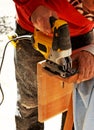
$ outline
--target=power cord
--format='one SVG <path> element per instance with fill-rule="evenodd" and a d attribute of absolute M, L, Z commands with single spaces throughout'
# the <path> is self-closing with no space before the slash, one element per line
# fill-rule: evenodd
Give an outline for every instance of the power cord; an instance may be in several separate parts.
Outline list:
<path fill-rule="evenodd" d="M 18 40 L 25 40 L 23 39 L 30 40 L 30 42 L 33 36 L 33 33 L 32 35 L 28 35 L 18 36 L 16 38 L 12 38 L 14 39 L 8 41 L 5 46 L 4 49 L 1 62 L 0 69 L 0 75 L 1 73 L 2 68 L 4 61 L 4 59 L 7 47 L 9 44 L 10 43 L 13 41 L 16 42 Z M 2 99 L 0 103 L 1 106 L 4 100 L 4 94 L 3 90 L 1 86 L 1 82 L 0 84 L 0 88 Z"/>

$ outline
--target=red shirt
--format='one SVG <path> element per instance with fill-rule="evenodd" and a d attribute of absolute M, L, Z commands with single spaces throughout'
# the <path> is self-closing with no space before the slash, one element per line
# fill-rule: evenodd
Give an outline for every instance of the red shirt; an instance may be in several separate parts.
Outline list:
<path fill-rule="evenodd" d="M 33 32 L 34 28 L 31 21 L 30 22 L 30 18 L 31 16 L 33 11 L 40 5 L 44 5 L 51 8 L 51 9 L 55 10 L 58 14 L 59 18 L 63 19 L 67 21 L 69 25 L 70 34 L 71 36 L 75 36 L 87 33 L 89 31 L 93 28 L 94 28 L 94 21 L 91 21 L 86 18 L 81 14 L 66 0 L 57 0 L 59 1 L 55 0 L 14 0 L 16 6 L 17 14 L 17 21 L 22 27 L 28 31 Z"/>

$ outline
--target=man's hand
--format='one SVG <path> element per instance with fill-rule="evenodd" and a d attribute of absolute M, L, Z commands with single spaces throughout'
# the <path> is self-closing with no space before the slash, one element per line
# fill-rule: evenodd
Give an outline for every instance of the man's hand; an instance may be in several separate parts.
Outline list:
<path fill-rule="evenodd" d="M 72 56 L 72 59 L 74 63 L 75 61 L 78 69 L 78 76 L 77 83 L 79 83 L 83 81 L 88 80 L 94 77 L 94 57 L 90 52 L 84 51 L 80 51 L 82 52 L 79 52 L 76 54 Z"/>
<path fill-rule="evenodd" d="M 51 29 L 49 19 L 51 16 L 55 16 L 53 17 L 57 18 L 57 16 L 56 12 L 51 10 L 46 7 L 42 6 L 38 6 L 40 7 L 37 7 L 33 13 L 32 12 L 31 20 L 35 28 L 36 28 L 46 34 L 47 34 L 51 33 Z"/>

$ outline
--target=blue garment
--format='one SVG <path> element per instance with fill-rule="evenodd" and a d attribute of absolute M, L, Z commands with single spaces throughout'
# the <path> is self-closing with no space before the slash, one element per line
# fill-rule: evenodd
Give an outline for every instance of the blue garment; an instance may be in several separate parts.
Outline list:
<path fill-rule="evenodd" d="M 77 84 L 75 84 L 75 86 L 73 94 L 73 108 L 74 124 L 75 130 L 94 130 L 94 78 L 90 79 L 92 80 L 85 81 L 81 83 Z"/>

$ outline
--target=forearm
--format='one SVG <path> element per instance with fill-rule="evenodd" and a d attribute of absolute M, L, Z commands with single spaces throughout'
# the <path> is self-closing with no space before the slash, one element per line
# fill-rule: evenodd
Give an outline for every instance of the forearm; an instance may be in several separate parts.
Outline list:
<path fill-rule="evenodd" d="M 94 55 L 94 29 L 92 34 L 91 38 L 92 37 L 91 41 L 92 42 L 87 45 L 85 45 L 85 46 L 78 49 L 73 50 L 73 54 L 75 54 L 79 52 L 84 50 L 85 51 L 89 52 Z"/>
<path fill-rule="evenodd" d="M 94 0 L 83 0 L 83 6 L 87 8 L 88 10 L 93 11 L 94 11 Z"/>
<path fill-rule="evenodd" d="M 92 43 L 87 46 L 86 46 L 81 50 L 84 50 L 88 52 L 89 52 L 94 55 L 94 31 L 93 29 L 92 38 Z"/>

